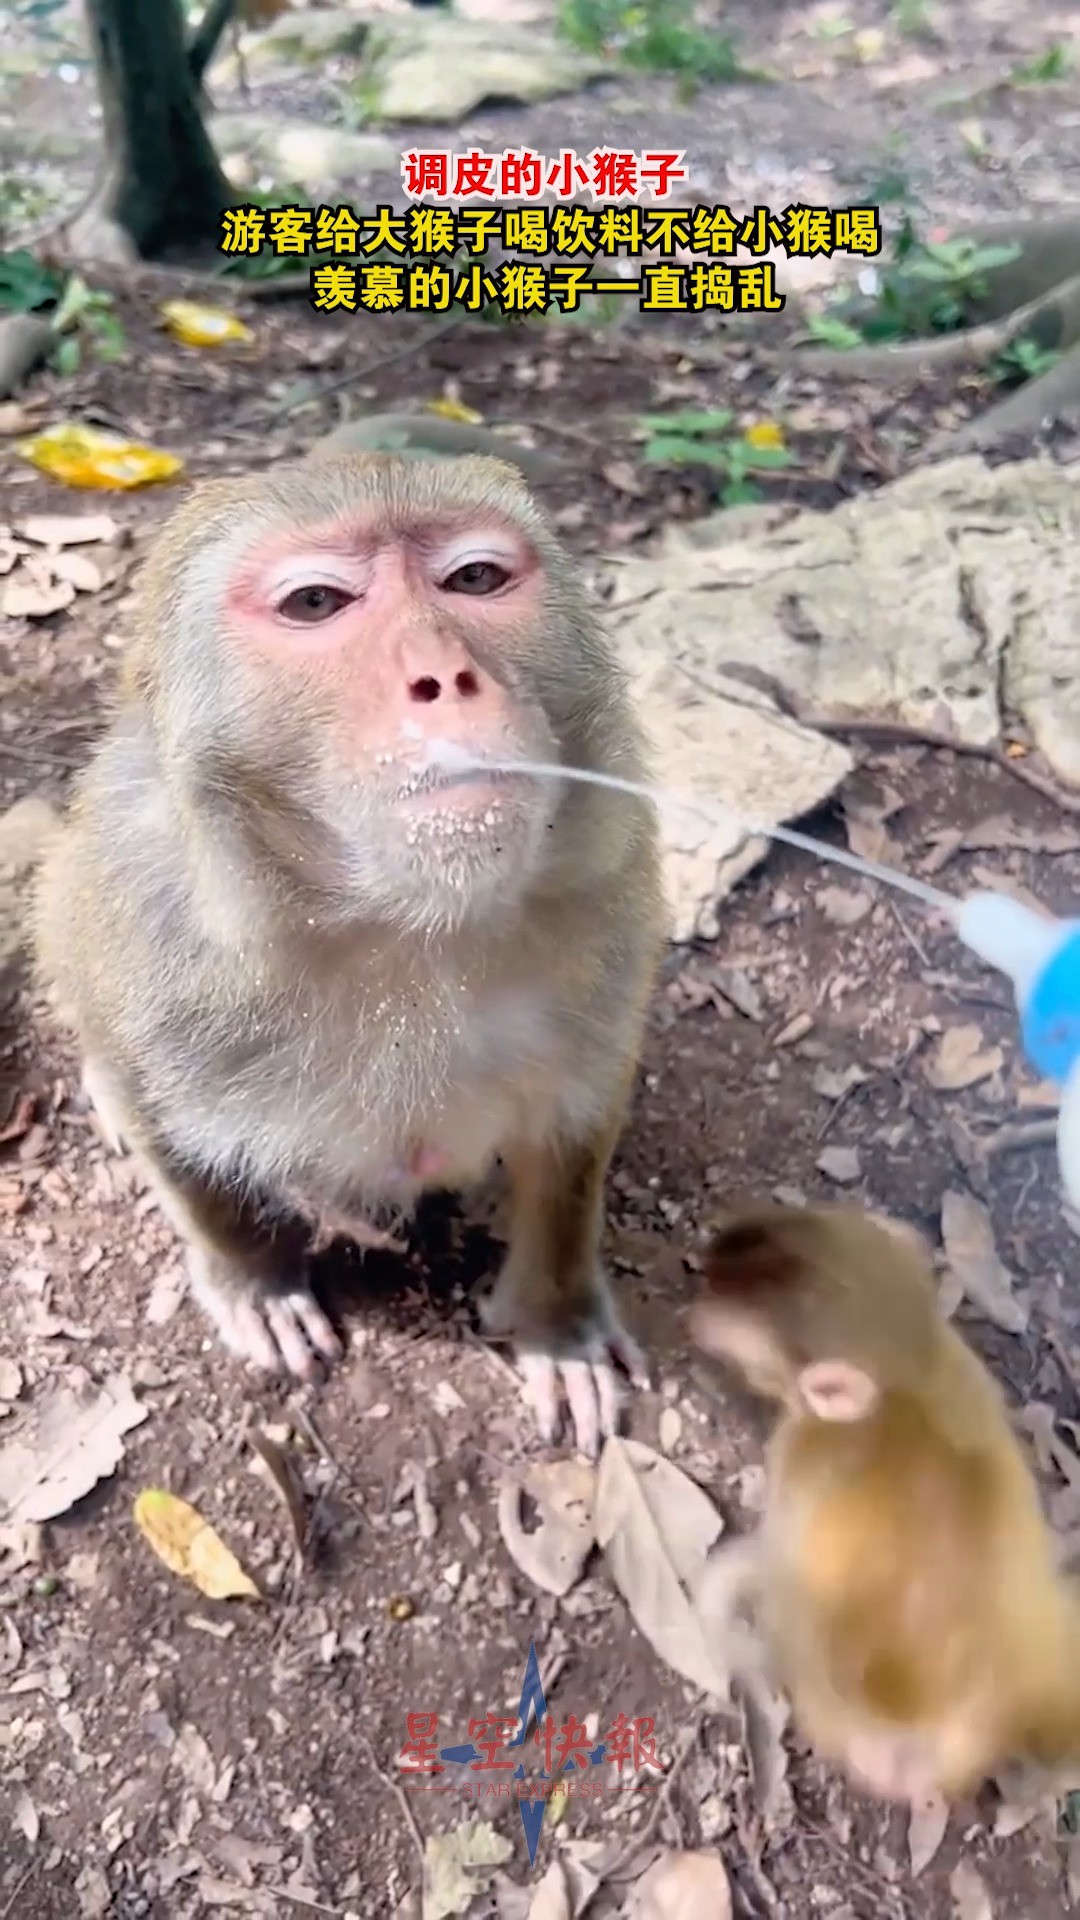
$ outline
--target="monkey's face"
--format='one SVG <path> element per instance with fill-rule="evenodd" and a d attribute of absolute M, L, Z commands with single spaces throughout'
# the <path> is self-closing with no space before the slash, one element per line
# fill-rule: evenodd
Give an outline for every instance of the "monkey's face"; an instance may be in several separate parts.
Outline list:
<path fill-rule="evenodd" d="M 195 653 L 187 636 L 210 620 L 217 638 L 214 659 L 197 663 L 205 763 L 225 800 L 258 807 L 251 825 L 265 848 L 335 900 L 338 911 L 382 912 L 422 926 L 457 922 L 521 893 L 544 861 L 562 791 L 557 783 L 504 774 L 476 777 L 437 768 L 439 744 L 482 759 L 554 759 L 580 753 L 580 733 L 608 690 L 611 668 L 588 635 L 576 588 L 562 577 L 562 560 L 523 488 L 495 462 L 427 462 L 380 457 L 323 463 L 262 478 L 224 528 L 189 559 L 171 698 L 172 723 L 194 727 Z"/>

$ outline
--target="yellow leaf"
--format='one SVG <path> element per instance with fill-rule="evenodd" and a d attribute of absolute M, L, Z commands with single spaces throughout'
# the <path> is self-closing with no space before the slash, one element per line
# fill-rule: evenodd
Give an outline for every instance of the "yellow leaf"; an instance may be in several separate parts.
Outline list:
<path fill-rule="evenodd" d="M 743 437 L 748 445 L 758 448 L 782 448 L 785 443 L 782 429 L 775 422 L 763 421 L 751 425 L 746 429 Z"/>
<path fill-rule="evenodd" d="M 568 1809 L 569 1795 L 569 1786 L 567 1780 L 561 1779 L 554 1783 L 547 1802 L 546 1824 L 553 1829 L 563 1820 Z"/>
<path fill-rule="evenodd" d="M 183 462 L 177 457 L 113 433 L 67 421 L 16 443 L 16 452 L 41 470 L 68 485 L 85 489 L 128 489 L 171 478 L 182 470 Z"/>
<path fill-rule="evenodd" d="M 181 343 L 193 347 L 212 347 L 231 342 L 251 342 L 254 336 L 251 330 L 230 313 L 186 300 L 176 299 L 165 303 L 158 309 L 170 334 Z"/>
<path fill-rule="evenodd" d="M 425 410 L 446 419 L 467 424 L 482 424 L 483 418 L 482 414 L 458 401 L 446 398 L 429 401 L 425 405 Z"/>
<path fill-rule="evenodd" d="M 132 1509 L 135 1523 L 157 1556 L 175 1573 L 191 1581 L 208 1599 L 261 1598 L 259 1590 L 223 1541 L 196 1509 L 179 1497 L 161 1489 L 147 1489 L 139 1494 Z"/>
<path fill-rule="evenodd" d="M 871 63 L 881 57 L 885 50 L 886 36 L 880 28 L 868 28 L 855 33 L 853 43 L 859 61 L 865 64 Z"/>

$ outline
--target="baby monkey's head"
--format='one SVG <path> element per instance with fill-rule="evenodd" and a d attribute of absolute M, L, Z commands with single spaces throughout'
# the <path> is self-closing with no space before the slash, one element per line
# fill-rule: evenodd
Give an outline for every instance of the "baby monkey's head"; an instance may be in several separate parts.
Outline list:
<path fill-rule="evenodd" d="M 933 1357 L 938 1320 L 930 1250 L 913 1229 L 880 1216 L 851 1210 L 768 1207 L 727 1219 L 712 1235 L 703 1260 L 704 1288 L 690 1318 L 693 1337 L 702 1349 L 734 1365 L 752 1389 L 796 1411 L 829 1421 L 853 1421 L 869 1416 L 888 1387 L 918 1386 Z"/>

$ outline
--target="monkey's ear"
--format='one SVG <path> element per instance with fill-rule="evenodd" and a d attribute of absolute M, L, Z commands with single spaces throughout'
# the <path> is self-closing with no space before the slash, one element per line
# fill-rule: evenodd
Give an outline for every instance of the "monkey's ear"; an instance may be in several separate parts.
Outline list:
<path fill-rule="evenodd" d="M 867 1372 L 845 1360 L 814 1362 L 800 1370 L 797 1383 L 800 1396 L 809 1412 L 818 1418 L 827 1421 L 854 1422 L 868 1417 L 877 1405 L 879 1394 L 877 1384 Z"/>

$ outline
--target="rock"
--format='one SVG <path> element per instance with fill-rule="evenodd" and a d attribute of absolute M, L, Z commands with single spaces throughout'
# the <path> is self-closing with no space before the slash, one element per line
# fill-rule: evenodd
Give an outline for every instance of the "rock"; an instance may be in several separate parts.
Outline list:
<path fill-rule="evenodd" d="M 361 54 L 376 15 L 370 18 L 351 7 L 284 11 L 244 49 L 245 62 L 254 70 L 273 64 L 319 64 L 335 56 Z"/>
<path fill-rule="evenodd" d="M 347 181 L 351 188 L 357 180 L 381 173 L 396 173 L 400 166 L 400 148 L 381 135 L 358 133 L 301 121 L 275 122 L 271 117 L 229 113 L 219 116 L 211 128 L 211 136 L 228 176 L 243 181 L 262 168 L 275 178 L 291 180 L 311 192 L 326 184 Z"/>
<path fill-rule="evenodd" d="M 365 108 L 380 119 L 392 122 L 446 123 L 459 121 L 488 103 L 532 104 L 569 94 L 612 74 L 609 63 L 560 44 L 527 26 L 439 14 L 383 19 L 373 30 L 358 88 Z"/>
<path fill-rule="evenodd" d="M 828 512 L 801 512 L 777 526 L 764 519 L 736 528 L 723 512 L 697 525 L 691 541 L 673 534 L 657 556 L 619 559 L 617 598 L 628 605 L 618 627 L 629 657 L 649 652 L 707 683 L 721 676 L 725 664 L 748 665 L 772 677 L 802 706 L 824 713 L 888 715 L 985 744 L 1001 737 L 1000 697 L 1023 718 L 1058 778 L 1080 786 L 1080 661 L 1075 636 L 1080 627 L 1080 470 L 1042 457 L 992 467 L 971 456 L 912 472 L 893 484 Z M 713 753 L 718 768 L 730 741 L 716 738 Z M 736 794 L 723 767 L 723 785 Z"/>
<path fill-rule="evenodd" d="M 705 687 L 680 670 L 679 636 L 660 619 L 651 628 L 631 610 L 610 615 L 609 627 L 630 678 L 632 692 L 649 740 L 651 774 L 658 784 L 709 808 L 708 816 L 689 807 L 664 806 L 660 812 L 664 878 L 672 938 L 680 942 L 716 936 L 720 900 L 767 852 L 768 840 L 746 832 L 746 820 L 769 826 L 805 815 L 827 800 L 853 766 L 851 755 L 842 744 L 798 725 L 779 713 L 767 697 L 714 673 Z"/>

